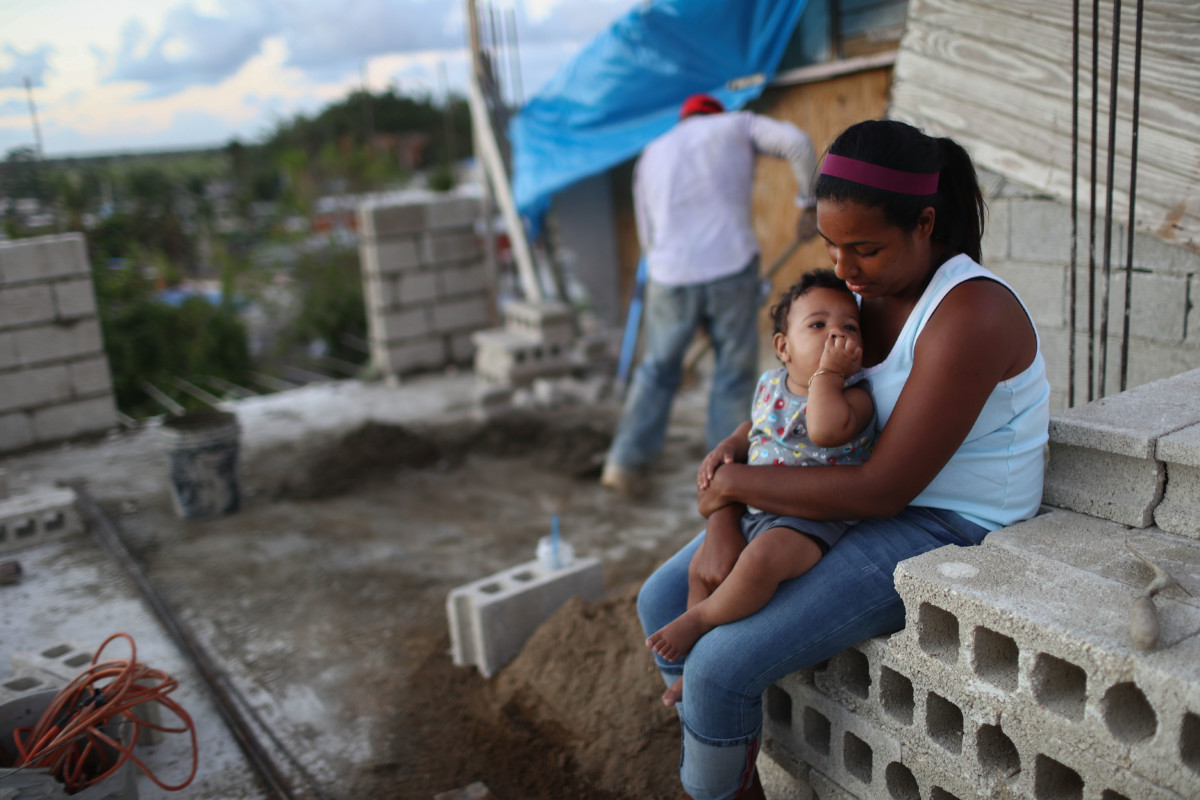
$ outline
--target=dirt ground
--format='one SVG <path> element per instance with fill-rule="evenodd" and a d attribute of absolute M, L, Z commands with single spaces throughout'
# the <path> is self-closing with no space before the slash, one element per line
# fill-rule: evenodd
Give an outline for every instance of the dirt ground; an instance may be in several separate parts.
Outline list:
<path fill-rule="evenodd" d="M 631 502 L 598 487 L 599 465 L 615 420 L 615 409 L 571 408 L 514 413 L 486 422 L 422 425 L 366 424 L 335 438 L 312 442 L 298 438 L 243 459 L 244 504 L 237 513 L 217 519 L 181 521 L 173 515 L 167 492 L 105 508 L 155 585 L 211 653 L 239 678 L 239 687 L 330 798 L 429 798 L 482 780 L 498 800 L 553 798 L 620 800 L 683 797 L 677 781 L 679 721 L 658 700 L 662 690 L 633 610 L 636 590 L 653 567 L 698 531 L 703 523 L 694 508 L 694 469 L 704 451 L 698 427 L 677 409 L 662 462 L 646 497 Z M 445 600 L 453 588 L 533 558 L 538 538 L 550 532 L 552 515 L 559 514 L 562 537 L 580 554 L 603 559 L 607 598 L 601 602 L 570 601 L 537 631 L 519 656 L 489 679 L 450 660 Z"/>

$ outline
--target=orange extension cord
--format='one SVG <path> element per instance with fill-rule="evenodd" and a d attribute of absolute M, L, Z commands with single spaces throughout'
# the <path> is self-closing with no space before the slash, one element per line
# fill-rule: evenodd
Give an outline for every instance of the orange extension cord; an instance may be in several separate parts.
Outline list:
<path fill-rule="evenodd" d="M 168 695 L 178 687 L 178 681 L 166 673 L 137 662 L 135 643 L 127 633 L 116 633 L 105 640 L 93 657 L 91 666 L 62 689 L 34 727 L 19 728 L 14 731 L 17 759 L 14 766 L 45 769 L 64 785 L 68 794 L 76 793 L 109 777 L 128 760 L 135 764 L 160 787 L 168 791 L 183 789 L 191 783 L 197 771 L 198 755 L 195 729 L 191 716 Z M 178 785 L 166 785 L 133 752 L 142 727 L 169 733 L 190 733 L 192 749 L 192 767 L 187 779 Z M 152 724 L 134 714 L 137 705 L 154 701 L 169 710 L 182 722 L 181 728 Z M 101 653 L 117 637 L 128 641 L 131 653 L 128 660 L 99 661 Z M 131 736 L 113 738 L 102 730 L 112 720 L 133 726 Z"/>

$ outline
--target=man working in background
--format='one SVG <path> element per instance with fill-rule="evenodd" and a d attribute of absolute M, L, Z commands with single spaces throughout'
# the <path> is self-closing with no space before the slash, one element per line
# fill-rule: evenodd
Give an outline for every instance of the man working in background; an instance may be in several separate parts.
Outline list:
<path fill-rule="evenodd" d="M 725 113 L 722 103 L 708 94 L 691 95 L 681 106 L 679 123 L 645 147 L 634 173 L 634 201 L 640 246 L 647 265 L 644 346 L 601 477 L 601 484 L 625 494 L 637 494 L 642 474 L 662 449 L 674 396 L 681 382 L 683 356 L 697 329 L 704 328 L 711 340 L 715 358 L 706 429 L 707 446 L 710 451 L 745 419 L 758 376 L 757 314 L 760 301 L 759 246 L 752 223 L 752 194 L 756 156 L 765 155 L 787 160 L 797 181 L 798 235 L 803 242 L 816 235 L 811 186 L 816 161 L 810 137 L 793 124 L 748 112 Z"/>

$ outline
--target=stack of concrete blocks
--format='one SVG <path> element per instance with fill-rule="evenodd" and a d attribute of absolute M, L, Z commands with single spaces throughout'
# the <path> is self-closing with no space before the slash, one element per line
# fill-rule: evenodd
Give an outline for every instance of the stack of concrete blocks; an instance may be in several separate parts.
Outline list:
<path fill-rule="evenodd" d="M 1029 521 L 992 533 L 980 547 L 945 547 L 901 563 L 895 580 L 906 609 L 906 627 L 896 635 L 866 640 L 813 669 L 792 674 L 765 692 L 764 759 L 769 769 L 789 771 L 791 796 L 830 798 L 921 798 L 925 800 L 1014 797 L 1038 800 L 1178 800 L 1200 796 L 1200 546 L 1195 529 L 1199 501 L 1194 474 L 1200 461 L 1200 373 L 1199 369 L 1053 416 L 1044 513 Z M 1156 574 L 1143 557 L 1172 575 L 1180 584 L 1154 597 L 1160 628 L 1158 644 L 1148 651 L 1137 648 L 1130 638 L 1130 609 Z"/>
<path fill-rule="evenodd" d="M 0 453 L 82 436 L 102 433 L 115 427 L 118 421 L 84 239 L 80 233 L 0 242 Z"/>
<path fill-rule="evenodd" d="M 452 650 L 453 663 L 460 666 L 476 666 L 484 677 L 489 677 L 519 653 L 530 635 L 565 602 L 575 594 L 587 601 L 600 601 L 604 595 L 602 568 L 598 557 L 575 558 L 568 564 L 555 569 L 537 560 L 516 566 L 452 590 L 446 602 Z"/>
<path fill-rule="evenodd" d="M 388 380 L 415 372 L 441 368 L 450 364 L 469 364 L 474 354 L 471 334 L 494 323 L 494 308 L 481 244 L 474 228 L 480 213 L 480 200 L 474 196 L 432 195 L 401 201 L 373 201 L 358 207 L 360 250 L 372 362 Z"/>
<path fill-rule="evenodd" d="M 46 540 L 82 532 L 84 528 L 82 520 L 74 505 L 75 493 L 72 489 L 50 487 L 40 487 L 13 496 L 0 499 L 0 553 L 41 543 Z"/>
<path fill-rule="evenodd" d="M 556 301 L 513 301 L 504 308 L 505 323 L 503 327 L 478 332 L 472 337 L 476 347 L 475 372 L 486 384 L 498 386 L 527 387 L 539 378 L 554 378 L 569 374 L 574 367 L 573 346 L 575 337 L 569 307 Z"/>

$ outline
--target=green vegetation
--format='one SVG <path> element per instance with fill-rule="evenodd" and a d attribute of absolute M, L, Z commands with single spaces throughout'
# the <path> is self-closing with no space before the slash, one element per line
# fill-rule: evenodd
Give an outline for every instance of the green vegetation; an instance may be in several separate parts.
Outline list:
<path fill-rule="evenodd" d="M 453 163 L 471 153 L 469 114 L 464 98 L 452 96 L 440 106 L 427 97 L 407 97 L 390 90 L 377 94 L 357 92 L 311 116 L 282 121 L 259 143 L 232 141 L 217 149 L 39 160 L 31 147 L 11 150 L 0 164 L 0 222 L 8 238 L 81 230 L 86 234 L 118 409 L 135 419 L 164 412 L 146 388 L 148 383 L 188 409 L 203 403 L 178 388 L 178 378 L 218 395 L 217 385 L 249 385 L 258 373 L 279 377 L 290 365 L 313 371 L 323 362 L 338 364 L 344 374 L 367 359 L 359 345 L 367 333 L 358 255 L 352 241 L 335 236 L 338 223 L 319 218 L 317 200 L 332 195 L 364 193 L 405 186 L 419 176 L 430 189 L 447 190 L 454 186 Z M 162 292 L 190 287 L 196 295 L 173 305 L 163 301 Z M 254 326 L 247 325 L 246 308 L 257 309 Z"/>

